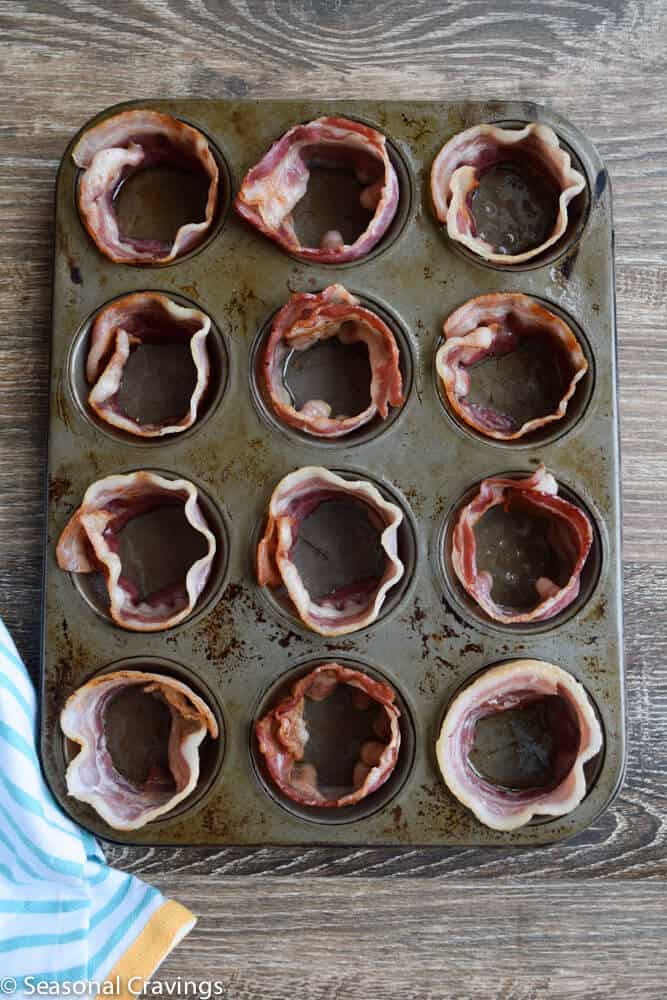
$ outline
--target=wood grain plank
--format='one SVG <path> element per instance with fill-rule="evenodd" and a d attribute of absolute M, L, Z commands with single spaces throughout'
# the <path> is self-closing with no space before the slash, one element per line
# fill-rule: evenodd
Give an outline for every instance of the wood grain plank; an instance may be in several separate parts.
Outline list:
<path fill-rule="evenodd" d="M 615 805 L 576 841 L 540 851 L 234 851 L 109 849 L 109 860 L 143 875 L 202 914 L 199 926 L 162 969 L 163 978 L 218 976 L 234 999 L 395 997 L 598 998 L 633 994 L 650 999 L 664 996 L 664 879 L 666 875 L 667 573 L 667 464 L 664 453 L 667 428 L 667 121 L 667 0 L 550 0 L 534 5 L 521 0 L 419 0 L 361 4 L 348 0 L 124 0 L 112 6 L 91 0 L 0 0 L 0 608 L 34 674 L 37 670 L 42 470 L 47 391 L 53 184 L 59 158 L 71 134 L 103 106 L 136 97 L 314 96 L 532 99 L 553 106 L 587 132 L 599 147 L 611 171 L 615 202 L 620 380 L 622 416 L 626 618 L 630 752 L 626 784 Z"/>
<path fill-rule="evenodd" d="M 517 884 L 502 880 L 490 885 L 454 880 L 401 880 L 399 893 L 391 881 L 302 878 L 222 879 L 211 886 L 204 878 L 172 877 L 156 880 L 202 916 L 196 928 L 161 969 L 160 977 L 172 981 L 217 979 L 226 995 L 235 1000 L 280 1000 L 294 996 L 316 1000 L 409 997 L 413 1000 L 480 997 L 500 1000 L 557 999 L 600 1000 L 631 995 L 662 1000 L 667 963 L 664 950 L 664 890 L 658 885 L 635 886 L 608 884 L 594 888 L 570 882 Z"/>

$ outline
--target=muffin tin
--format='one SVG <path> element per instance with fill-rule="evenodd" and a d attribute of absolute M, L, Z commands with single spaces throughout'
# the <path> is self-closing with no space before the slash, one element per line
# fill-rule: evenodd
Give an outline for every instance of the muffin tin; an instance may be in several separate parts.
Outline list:
<path fill-rule="evenodd" d="M 535 845 L 555 842 L 585 829 L 607 807 L 621 783 L 625 752 L 620 560 L 619 462 L 611 198 L 607 173 L 592 143 L 564 119 L 529 102 L 140 101 L 107 110 L 96 121 L 130 107 L 150 107 L 178 117 L 206 133 L 221 164 L 222 198 L 216 227 L 202 246 L 169 266 L 138 267 L 113 264 L 98 252 L 81 225 L 76 208 L 77 171 L 67 148 L 57 182 L 41 733 L 42 761 L 50 785 L 65 810 L 81 825 L 112 841 L 150 845 Z M 589 769 L 590 789 L 582 804 L 566 817 L 544 819 L 507 834 L 485 828 L 448 793 L 436 766 L 434 747 L 444 711 L 456 691 L 486 665 L 527 656 L 559 663 L 584 684 L 603 722 L 604 752 Z M 89 484 L 103 476 L 141 468 L 187 478 L 204 491 L 206 512 L 228 541 L 207 593 L 187 622 L 165 632 L 142 634 L 118 629 L 101 613 L 94 594 L 55 565 L 56 540 Z M 95 674 L 123 666 L 172 672 L 207 697 L 222 723 L 224 739 L 209 755 L 200 788 L 172 814 L 128 835 L 111 829 L 86 805 L 67 796 L 64 774 L 69 753 L 59 727 L 59 713 L 70 692 Z M 359 632 L 331 641 L 306 631 L 280 595 L 257 588 L 253 554 L 273 487 L 285 474 L 304 465 L 319 465 L 373 482 L 405 511 L 402 538 L 407 574 L 390 595 L 377 622 Z M 291 124 L 329 114 L 358 118 L 385 132 L 402 189 L 397 217 L 384 238 L 365 259 L 340 266 L 307 264 L 292 258 L 228 210 L 245 172 Z M 593 519 L 596 538 L 577 603 L 552 622 L 501 628 L 472 607 L 441 556 L 452 515 L 470 490 L 488 475 L 531 472 L 540 461 L 555 475 L 565 496 L 582 504 Z M 484 440 L 451 417 L 434 375 L 434 360 L 444 320 L 463 301 L 480 293 L 507 290 L 531 293 L 571 322 L 592 364 L 564 420 L 536 439 L 507 443 Z M 407 401 L 390 419 L 333 442 L 313 439 L 276 423 L 254 379 L 258 348 L 274 314 L 294 291 L 317 291 L 338 281 L 385 317 L 399 337 Z M 432 159 L 452 134 L 481 122 L 515 124 L 542 120 L 556 131 L 589 182 L 566 236 L 541 259 L 507 268 L 491 267 L 451 242 L 433 216 L 428 183 Z M 404 749 L 390 784 L 348 812 L 294 808 L 269 787 L 253 742 L 252 723 L 301 672 L 329 660 L 369 669 L 395 686 L 403 715 Z M 97 310 L 114 297 L 143 289 L 162 291 L 206 311 L 212 317 L 215 381 L 199 421 L 185 433 L 151 441 L 134 439 L 90 417 L 82 373 L 87 331 Z"/>

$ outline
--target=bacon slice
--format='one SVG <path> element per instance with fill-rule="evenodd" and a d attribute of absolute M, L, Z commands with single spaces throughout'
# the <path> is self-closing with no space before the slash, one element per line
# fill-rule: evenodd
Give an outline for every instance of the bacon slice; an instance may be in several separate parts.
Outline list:
<path fill-rule="evenodd" d="M 130 264 L 157 264 L 171 262 L 201 243 L 212 224 L 218 200 L 219 169 L 207 141 L 202 133 L 169 115 L 143 109 L 127 111 L 117 114 L 86 131 L 76 145 L 72 154 L 74 161 L 82 170 L 78 187 L 79 212 L 84 225 L 100 251 L 114 262 Z M 120 233 L 113 200 L 120 183 L 138 171 L 164 163 L 173 164 L 192 172 L 205 174 L 209 182 L 204 221 L 189 223 L 180 227 L 172 244 L 154 239 L 137 239 Z"/>
<path fill-rule="evenodd" d="M 388 154 L 384 135 L 371 127 L 340 117 L 324 117 L 303 125 L 296 125 L 284 134 L 246 175 L 234 203 L 236 211 L 250 223 L 289 252 L 306 259 L 324 263 L 341 263 L 360 259 L 375 246 L 387 230 L 395 215 L 399 198 L 398 179 Z M 360 195 L 361 205 L 375 212 L 367 228 L 352 244 L 345 245 L 339 232 L 331 231 L 324 234 L 319 248 L 302 246 L 295 231 L 292 210 L 305 194 L 312 166 L 352 169 L 364 187 Z"/>
<path fill-rule="evenodd" d="M 378 315 L 360 305 L 359 300 L 340 285 L 333 285 L 316 294 L 295 293 L 275 317 L 262 360 L 261 376 L 264 389 L 277 416 L 285 423 L 311 435 L 328 438 L 343 436 L 368 423 L 378 414 L 386 420 L 390 406 L 400 406 L 404 401 L 399 351 L 393 333 Z M 368 350 L 372 376 L 370 391 L 371 401 L 367 408 L 357 415 L 332 417 L 330 404 L 322 400 L 310 400 L 299 410 L 292 405 L 291 397 L 284 384 L 283 375 L 285 361 L 291 350 L 304 351 L 332 337 L 337 337 L 343 344 L 364 343 Z"/>
<path fill-rule="evenodd" d="M 398 556 L 398 529 L 404 517 L 400 508 L 384 499 L 378 490 L 368 481 L 349 481 L 322 467 L 303 467 L 284 477 L 275 488 L 270 501 L 267 525 L 257 551 L 257 576 L 260 586 L 268 586 L 274 589 L 284 585 L 300 618 L 309 629 L 325 636 L 337 636 L 356 631 L 376 620 L 388 591 L 403 577 L 404 567 Z M 369 510 L 375 522 L 383 527 L 380 542 L 386 558 L 384 572 L 380 580 L 358 581 L 316 600 L 309 593 L 292 558 L 298 536 L 300 523 L 322 503 L 342 497 L 361 501 Z"/>
<path fill-rule="evenodd" d="M 431 193 L 437 219 L 446 224 L 449 237 L 465 246 L 484 259 L 497 264 L 516 264 L 532 259 L 554 244 L 565 233 L 568 223 L 568 204 L 585 189 L 585 178 L 572 167 L 569 154 L 560 147 L 557 135 L 545 124 L 532 123 L 519 130 L 507 129 L 487 124 L 478 125 L 456 135 L 444 145 L 434 160 L 431 171 Z M 481 174 L 497 163 L 522 159 L 539 170 L 558 192 L 558 211 L 554 227 L 548 238 L 539 245 L 515 255 L 496 252 L 496 247 L 478 237 L 472 210 L 472 195 L 478 186 Z"/>
<path fill-rule="evenodd" d="M 331 662 L 320 666 L 297 681 L 291 689 L 291 694 L 269 711 L 255 726 L 257 741 L 272 780 L 288 798 L 303 805 L 322 807 L 345 807 L 358 802 L 375 791 L 387 781 L 396 766 L 401 740 L 399 721 L 400 713 L 394 702 L 395 693 L 389 685 L 375 680 L 362 672 Z M 355 790 L 339 797 L 328 797 L 318 786 L 318 775 L 314 765 L 303 761 L 309 734 L 304 718 L 305 698 L 320 701 L 328 698 L 339 684 L 346 684 L 360 693 L 352 703 L 359 711 L 367 711 L 371 702 L 378 706 L 373 726 L 376 739 L 363 743 L 351 782 Z"/>
<path fill-rule="evenodd" d="M 489 669 L 459 693 L 448 708 L 436 746 L 438 764 L 446 784 L 454 796 L 474 813 L 480 822 L 495 830 L 512 830 L 525 824 L 535 815 L 562 816 L 574 809 L 586 795 L 585 764 L 599 753 L 602 747 L 601 727 L 584 688 L 568 671 L 549 663 L 530 659 L 514 661 Z M 475 729 L 478 721 L 495 713 L 518 708 L 555 696 L 563 700 L 564 708 L 554 734 L 556 742 L 553 779 L 545 786 L 519 790 L 502 787 L 483 778 L 468 760 L 475 741 Z"/>
<path fill-rule="evenodd" d="M 445 342 L 436 353 L 436 370 L 453 411 L 467 424 L 486 436 L 501 440 L 516 440 L 564 416 L 578 383 L 588 370 L 588 364 L 578 341 L 568 324 L 528 295 L 520 293 L 492 293 L 473 298 L 452 313 L 444 324 Z M 560 355 L 559 368 L 563 375 L 563 394 L 556 409 L 552 413 L 528 420 L 519 426 L 512 417 L 490 406 L 485 407 L 467 400 L 472 382 L 470 368 L 487 357 L 505 355 L 518 349 L 524 338 L 547 337 L 554 346 L 555 354 Z"/>
<path fill-rule="evenodd" d="M 462 585 L 492 620 L 508 624 L 549 620 L 570 605 L 577 597 L 580 587 L 580 576 L 592 545 L 593 531 L 589 518 L 580 508 L 558 496 L 558 487 L 554 478 L 541 464 L 532 475 L 524 479 L 494 477 L 483 481 L 476 496 L 461 510 L 452 538 L 452 566 Z M 549 541 L 553 548 L 572 567 L 567 582 L 562 586 L 547 578 L 539 578 L 536 582 L 538 601 L 534 607 L 526 611 L 498 605 L 491 596 L 493 577 L 489 572 L 477 570 L 475 526 L 490 509 L 502 503 L 505 511 L 529 511 L 550 520 Z"/>
<path fill-rule="evenodd" d="M 87 380 L 92 387 L 88 399 L 89 404 L 102 420 L 135 436 L 149 438 L 178 433 L 193 425 L 197 418 L 198 408 L 208 384 L 210 367 L 206 339 L 211 327 L 210 318 L 198 309 L 183 307 L 166 295 L 152 292 L 139 292 L 116 299 L 100 311 L 92 325 L 86 367 Z M 172 343 L 180 341 L 189 343 L 196 374 L 196 380 L 187 413 L 166 423 L 142 423 L 128 414 L 119 406 L 118 398 L 125 367 L 134 348 L 145 343 Z"/>
<path fill-rule="evenodd" d="M 124 475 L 111 475 L 90 485 L 86 491 L 81 505 L 74 513 L 60 536 L 56 551 L 57 562 L 61 569 L 74 573 L 103 572 L 110 601 L 109 614 L 116 623 L 126 629 L 145 632 L 166 630 L 184 620 L 192 611 L 208 579 L 216 549 L 216 538 L 210 530 L 198 503 L 198 491 L 192 483 L 184 479 L 170 480 L 151 472 L 140 471 Z M 133 582 L 124 576 L 119 553 L 118 535 L 131 519 L 165 505 L 182 505 L 185 518 L 194 529 L 203 535 L 207 543 L 207 553 L 192 564 L 184 581 L 172 584 L 142 598 Z"/>
<path fill-rule="evenodd" d="M 184 683 L 160 674 L 123 670 L 93 678 L 69 697 L 61 714 L 61 727 L 66 737 L 80 745 L 80 751 L 67 767 L 66 778 L 68 794 L 91 805 L 108 825 L 118 830 L 132 830 L 140 828 L 171 810 L 194 790 L 199 780 L 199 747 L 208 733 L 215 740 L 219 734 L 217 721 L 209 706 Z M 121 691 L 135 685 L 162 702 L 168 707 L 171 717 L 168 751 L 169 773 L 151 775 L 141 787 L 117 772 L 108 747 L 105 730 L 105 713 L 111 702 Z"/>

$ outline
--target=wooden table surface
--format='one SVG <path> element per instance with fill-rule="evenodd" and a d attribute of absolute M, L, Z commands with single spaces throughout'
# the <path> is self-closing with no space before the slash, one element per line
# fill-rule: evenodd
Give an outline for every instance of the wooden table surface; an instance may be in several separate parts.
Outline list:
<path fill-rule="evenodd" d="M 53 188 L 58 161 L 69 137 L 93 113 L 120 100 L 145 97 L 308 96 L 535 99 L 564 114 L 592 137 L 610 168 L 615 204 L 623 459 L 624 549 L 629 756 L 626 784 L 613 807 L 579 838 L 563 846 L 532 851 L 276 850 L 199 852 L 110 848 L 109 860 L 146 878 L 199 913 L 199 925 L 164 964 L 161 978 L 217 978 L 230 998 L 512 998 L 633 996 L 663 998 L 667 928 L 665 917 L 667 728 L 667 454 L 667 4 L 666 0 L 506 2 L 491 0 L 356 2 L 352 0 L 136 0 L 107 4 L 84 0 L 0 2 L 0 610 L 30 667 L 37 674 L 41 507 L 49 343 Z"/>

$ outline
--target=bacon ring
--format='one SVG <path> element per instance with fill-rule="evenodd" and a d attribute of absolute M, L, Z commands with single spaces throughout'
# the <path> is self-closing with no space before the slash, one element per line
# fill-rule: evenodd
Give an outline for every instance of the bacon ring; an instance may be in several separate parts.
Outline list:
<path fill-rule="evenodd" d="M 588 370 L 588 364 L 578 341 L 568 324 L 529 296 L 521 293 L 492 293 L 473 298 L 453 312 L 444 324 L 445 342 L 436 353 L 436 370 L 453 411 L 466 423 L 485 436 L 508 441 L 516 440 L 563 417 L 580 381 Z M 562 395 L 557 407 L 552 413 L 528 420 L 519 426 L 512 417 L 490 406 L 482 406 L 467 400 L 472 385 L 471 367 L 485 358 L 505 355 L 517 350 L 524 339 L 532 337 L 548 337 L 558 356 L 559 370 L 563 372 Z"/>
<path fill-rule="evenodd" d="M 272 780 L 285 795 L 299 804 L 318 807 L 345 807 L 360 801 L 374 792 L 388 780 L 397 763 L 401 740 L 399 721 L 400 713 L 394 702 L 395 693 L 389 685 L 375 680 L 363 672 L 332 662 L 320 666 L 297 681 L 289 694 L 255 724 L 255 732 L 260 750 Z M 354 707 L 365 712 L 373 701 L 379 708 L 373 726 L 376 739 L 364 742 L 352 776 L 353 792 L 337 797 L 326 796 L 318 786 L 318 776 L 314 764 L 302 762 L 309 735 L 304 718 L 305 699 L 321 701 L 329 697 L 339 684 L 349 685 L 358 692 Z"/>
<path fill-rule="evenodd" d="M 265 391 L 277 416 L 285 423 L 313 436 L 330 438 L 343 436 L 370 422 L 378 413 L 383 420 L 387 418 L 390 406 L 399 406 L 404 402 L 399 350 L 391 330 L 378 315 L 360 305 L 358 300 L 341 285 L 333 285 L 318 294 L 295 293 L 275 317 L 262 360 L 261 375 Z M 283 372 L 285 360 L 291 351 L 304 351 L 335 336 L 344 344 L 363 343 L 367 346 L 372 376 L 369 407 L 354 416 L 331 416 L 331 405 L 323 400 L 309 400 L 300 410 L 296 409 L 284 384 Z"/>
<path fill-rule="evenodd" d="M 574 809 L 586 794 L 585 764 L 599 753 L 603 743 L 601 727 L 585 690 L 572 675 L 558 666 L 537 660 L 516 660 L 487 670 L 458 694 L 448 708 L 436 746 L 438 764 L 444 780 L 453 795 L 476 815 L 480 822 L 494 830 L 507 831 L 520 827 L 536 815 L 562 816 Z M 546 785 L 521 790 L 504 787 L 487 780 L 476 771 L 469 759 L 475 740 L 475 730 L 478 721 L 496 713 L 524 707 L 534 702 L 553 698 L 560 699 L 559 711 L 552 714 L 556 740 L 552 780 Z"/>
<path fill-rule="evenodd" d="M 375 621 L 388 592 L 404 575 L 404 566 L 398 555 L 398 529 L 404 517 L 400 508 L 384 499 L 376 487 L 366 481 L 349 481 L 322 467 L 303 467 L 284 477 L 275 488 L 270 501 L 268 521 L 257 551 L 257 577 L 260 585 L 276 589 L 284 585 L 301 620 L 311 630 L 325 636 L 337 636 L 356 631 Z M 322 503 L 343 497 L 355 499 L 364 504 L 382 528 L 380 543 L 385 555 L 385 568 L 381 578 L 351 584 L 322 598 L 314 599 L 306 587 L 292 558 L 301 522 Z"/>
<path fill-rule="evenodd" d="M 399 198 L 398 178 L 388 154 L 384 135 L 371 127 L 340 117 L 324 117 L 308 123 L 294 126 L 275 142 L 261 160 L 247 172 L 234 204 L 236 211 L 251 224 L 287 251 L 307 260 L 338 264 L 359 259 L 367 254 L 383 236 L 395 216 Z M 351 168 L 364 188 L 360 195 L 361 205 L 375 213 L 365 231 L 350 245 L 344 244 L 341 234 L 334 230 L 324 234 L 319 248 L 302 246 L 295 231 L 292 210 L 305 194 L 312 166 Z"/>
<path fill-rule="evenodd" d="M 167 676 L 130 670 L 122 670 L 93 678 L 69 697 L 61 714 L 61 728 L 67 738 L 81 746 L 67 768 L 66 779 L 68 794 L 91 805 L 108 825 L 118 830 L 132 830 L 140 828 L 171 810 L 194 790 L 199 780 L 199 747 L 208 733 L 215 740 L 219 734 L 217 720 L 208 705 L 185 684 Z M 123 689 L 141 685 L 143 692 L 165 703 L 171 716 L 168 750 L 169 774 L 151 773 L 142 785 L 135 784 L 117 771 L 108 748 L 105 727 L 105 712 L 112 701 Z"/>
<path fill-rule="evenodd" d="M 179 433 L 193 425 L 197 418 L 198 408 L 208 384 L 210 367 L 206 339 L 211 327 L 210 318 L 198 309 L 181 306 L 166 295 L 152 292 L 139 292 L 116 299 L 99 312 L 92 326 L 86 368 L 87 380 L 92 387 L 87 402 L 102 420 L 135 436 L 150 438 Z M 164 423 L 143 423 L 124 412 L 118 404 L 118 395 L 126 366 L 132 350 L 143 343 L 169 343 L 188 341 L 196 373 L 196 379 L 187 414 Z"/>
<path fill-rule="evenodd" d="M 122 112 L 104 120 L 86 131 L 78 141 L 72 153 L 75 164 L 82 169 L 78 189 L 78 207 L 83 224 L 100 251 L 113 262 L 131 264 L 166 264 L 181 256 L 203 241 L 213 222 L 218 196 L 219 170 L 207 140 L 201 132 L 169 115 L 142 109 Z M 207 175 L 209 182 L 204 221 L 187 223 L 180 227 L 172 244 L 154 239 L 142 239 L 126 236 L 120 232 L 113 201 L 120 184 L 135 172 L 164 163 L 175 164 L 189 171 Z"/>
<path fill-rule="evenodd" d="M 449 237 L 489 262 L 508 265 L 522 263 L 535 257 L 557 242 L 566 231 L 568 223 L 568 205 L 586 186 L 585 178 L 572 167 L 569 154 L 560 147 L 558 137 L 550 127 L 540 123 L 531 123 L 518 130 L 486 124 L 476 126 L 457 134 L 444 145 L 434 160 L 431 171 L 431 193 L 437 219 L 446 224 Z M 522 159 L 536 167 L 558 192 L 558 211 L 552 232 L 542 243 L 519 254 L 498 253 L 494 246 L 478 236 L 472 209 L 472 195 L 479 185 L 481 174 L 498 163 Z"/>
<path fill-rule="evenodd" d="M 110 601 L 109 614 L 116 623 L 126 629 L 145 632 L 165 630 L 183 621 L 192 611 L 208 579 L 216 550 L 216 540 L 200 510 L 197 488 L 186 479 L 170 480 L 146 470 L 123 475 L 111 475 L 90 485 L 86 491 L 81 505 L 72 516 L 61 534 L 56 551 L 57 562 L 61 569 L 74 573 L 103 572 Z M 182 504 L 185 518 L 194 529 L 202 534 L 207 544 L 207 552 L 192 564 L 184 581 L 172 584 L 142 598 L 135 584 L 124 575 L 119 553 L 118 535 L 131 519 L 165 505 Z"/>
<path fill-rule="evenodd" d="M 506 624 L 536 622 L 551 619 L 575 600 L 580 590 L 580 576 L 592 545 L 593 531 L 589 518 L 580 508 L 558 496 L 558 486 L 553 476 L 541 464 L 532 475 L 524 479 L 496 477 L 484 480 L 474 498 L 461 510 L 453 532 L 451 560 L 456 575 L 465 589 L 492 620 Z M 493 578 L 489 572 L 477 570 L 475 526 L 492 507 L 501 504 L 506 512 L 531 511 L 550 520 L 549 540 L 552 547 L 566 558 L 570 567 L 567 582 L 562 586 L 542 576 L 535 583 L 539 601 L 527 612 L 497 604 L 491 596 Z"/>

